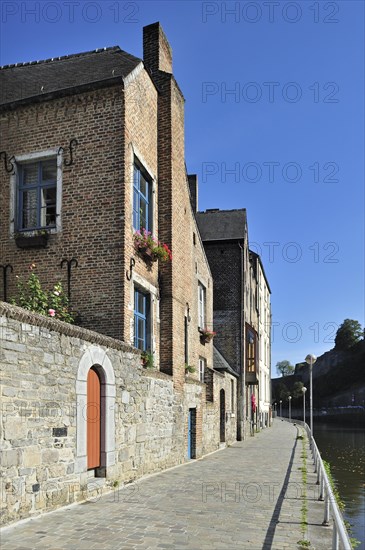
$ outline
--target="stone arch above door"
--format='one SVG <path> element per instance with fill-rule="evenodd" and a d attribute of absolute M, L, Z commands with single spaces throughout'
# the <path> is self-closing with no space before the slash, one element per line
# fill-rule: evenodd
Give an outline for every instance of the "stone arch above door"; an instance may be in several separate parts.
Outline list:
<path fill-rule="evenodd" d="M 115 400 L 116 392 L 114 370 L 111 362 L 105 350 L 97 346 L 90 346 L 84 353 L 79 362 L 76 383 L 76 456 L 75 473 L 87 472 L 87 463 L 86 414 L 85 414 L 87 403 L 87 376 L 91 367 L 95 367 L 100 375 L 101 381 L 101 394 L 102 408 L 104 412 L 104 426 L 102 456 L 102 466 L 106 469 L 110 466 L 115 464 Z"/>

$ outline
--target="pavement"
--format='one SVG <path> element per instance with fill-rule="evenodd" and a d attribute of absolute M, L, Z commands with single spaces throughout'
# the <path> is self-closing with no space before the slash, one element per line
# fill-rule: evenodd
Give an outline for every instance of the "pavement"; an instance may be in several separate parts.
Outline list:
<path fill-rule="evenodd" d="M 277 418 L 272 426 L 249 438 L 203 458 L 143 479 L 84 503 L 67 507 L 5 528 L 1 535 L 1 550 L 59 549 L 80 550 L 172 549 L 177 550 L 268 550 L 299 549 L 298 541 L 305 539 L 311 543 L 310 550 L 329 550 L 331 546 L 331 527 L 322 527 L 323 503 L 318 501 L 318 488 L 307 444 L 297 437 L 301 429 Z M 305 454 L 307 454 L 307 480 L 304 500 L 302 469 Z M 302 527 L 302 505 L 307 508 L 308 525 Z"/>

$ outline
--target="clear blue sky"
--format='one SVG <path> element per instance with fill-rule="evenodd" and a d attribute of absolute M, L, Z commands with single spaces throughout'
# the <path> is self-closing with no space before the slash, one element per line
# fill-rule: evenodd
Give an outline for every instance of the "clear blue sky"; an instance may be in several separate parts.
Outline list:
<path fill-rule="evenodd" d="M 174 72 L 186 99 L 186 159 L 188 171 L 200 175 L 199 209 L 218 207 L 222 209 L 247 208 L 251 247 L 261 255 L 272 290 L 272 305 L 274 326 L 272 352 L 273 376 L 277 360 L 287 359 L 294 363 L 302 361 L 308 352 L 319 354 L 333 347 L 333 338 L 339 324 L 347 317 L 364 322 L 364 6 L 363 1 L 227 2 L 154 2 L 61 0 L 57 2 L 3 1 L 1 5 L 1 65 L 42 59 L 115 45 L 142 58 L 142 26 L 160 20 L 173 48 Z"/>

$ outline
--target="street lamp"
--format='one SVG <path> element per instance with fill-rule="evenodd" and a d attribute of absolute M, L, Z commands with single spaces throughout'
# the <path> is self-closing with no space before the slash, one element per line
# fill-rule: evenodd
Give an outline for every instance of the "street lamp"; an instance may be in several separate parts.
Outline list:
<path fill-rule="evenodd" d="M 309 364 L 310 372 L 310 425 L 311 435 L 313 438 L 313 397 L 312 376 L 312 371 L 313 365 L 317 359 L 315 355 L 309 354 L 305 357 L 305 361 Z"/>
<path fill-rule="evenodd" d="M 303 421 L 305 425 L 306 420 L 305 403 L 305 394 L 307 390 L 308 389 L 304 386 L 302 387 L 303 397 Z"/>
<path fill-rule="evenodd" d="M 291 422 L 291 402 L 292 396 L 290 395 L 288 396 L 289 404 L 289 422 Z"/>
<path fill-rule="evenodd" d="M 279 401 L 280 407 L 280 417 L 282 417 L 282 400 Z"/>

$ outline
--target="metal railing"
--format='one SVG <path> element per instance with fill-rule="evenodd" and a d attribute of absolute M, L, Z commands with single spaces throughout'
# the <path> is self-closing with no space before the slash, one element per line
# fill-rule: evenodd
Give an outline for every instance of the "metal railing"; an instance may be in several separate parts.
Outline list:
<path fill-rule="evenodd" d="M 324 518 L 322 524 L 324 526 L 329 526 L 331 516 L 333 521 L 332 550 L 352 550 L 352 546 L 349 535 L 346 528 L 343 517 L 339 508 L 329 480 L 318 448 L 314 438 L 308 425 L 302 421 L 293 419 L 292 418 L 291 423 L 300 425 L 305 428 L 309 442 L 314 464 L 314 472 L 317 473 L 317 483 L 320 487 L 319 501 L 324 501 Z M 277 417 L 284 420 L 289 422 L 289 419 L 282 417 Z"/>

